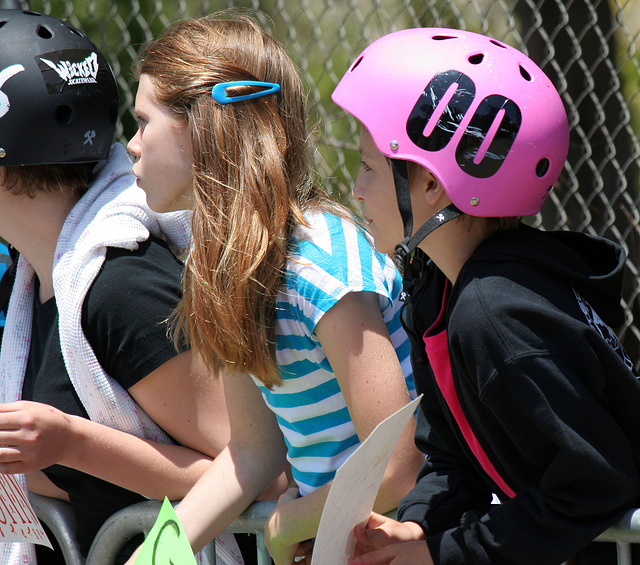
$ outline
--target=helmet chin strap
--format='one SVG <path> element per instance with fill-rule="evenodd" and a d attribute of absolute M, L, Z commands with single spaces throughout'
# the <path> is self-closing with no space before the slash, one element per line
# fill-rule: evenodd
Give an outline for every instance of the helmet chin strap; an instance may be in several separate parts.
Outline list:
<path fill-rule="evenodd" d="M 455 205 L 451 204 L 437 212 L 428 220 L 413 234 L 413 219 L 411 203 L 410 189 L 406 161 L 402 160 L 390 159 L 393 174 L 399 210 L 404 224 L 404 240 L 395 247 L 395 258 L 397 266 L 406 273 L 408 269 L 412 252 L 419 244 L 423 240 L 436 229 L 449 221 L 459 217 L 464 214 Z"/>

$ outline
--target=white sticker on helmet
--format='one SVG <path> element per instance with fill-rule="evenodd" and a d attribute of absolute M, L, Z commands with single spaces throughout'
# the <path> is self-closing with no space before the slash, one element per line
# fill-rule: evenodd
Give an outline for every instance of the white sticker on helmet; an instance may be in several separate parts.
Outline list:
<path fill-rule="evenodd" d="M 10 108 L 10 102 L 8 96 L 1 90 L 3 86 L 7 80 L 20 72 L 22 72 L 26 69 L 20 64 L 16 64 L 8 67 L 0 71 L 0 118 L 7 114 Z"/>
<path fill-rule="evenodd" d="M 94 51 L 82 61 L 78 62 L 74 62 L 66 60 L 60 60 L 57 64 L 40 56 L 40 60 L 54 70 L 65 83 L 70 85 L 85 84 L 97 84 L 97 76 L 99 68 L 98 57 Z"/>

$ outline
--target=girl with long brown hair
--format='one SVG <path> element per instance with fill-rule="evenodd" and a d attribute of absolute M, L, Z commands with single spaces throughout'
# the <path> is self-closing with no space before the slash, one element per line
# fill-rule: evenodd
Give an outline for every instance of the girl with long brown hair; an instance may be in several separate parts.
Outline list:
<path fill-rule="evenodd" d="M 306 123 L 305 96 L 299 73 L 282 46 L 249 16 L 235 12 L 176 23 L 143 50 L 140 59 L 136 112 L 141 126 L 128 148 L 137 159 L 133 169 L 152 209 L 159 212 L 193 208 L 193 244 L 186 262 L 183 298 L 172 320 L 177 343 L 185 339 L 209 367 L 223 376 L 232 427 L 231 442 L 177 509 L 195 551 L 223 530 L 282 472 L 288 458 L 297 489 L 286 491 L 266 526 L 266 543 L 277 565 L 288 563 L 305 552 L 299 543 L 314 538 L 330 481 L 338 467 L 379 422 L 405 404 L 414 393 L 406 337 L 400 323 L 399 305 L 400 277 L 389 258 L 375 251 L 368 235 L 348 210 L 330 199 L 313 176 Z M 390 511 L 411 488 L 422 458 L 413 445 L 413 423 L 403 435 L 389 465 L 375 507 L 380 512 Z"/>

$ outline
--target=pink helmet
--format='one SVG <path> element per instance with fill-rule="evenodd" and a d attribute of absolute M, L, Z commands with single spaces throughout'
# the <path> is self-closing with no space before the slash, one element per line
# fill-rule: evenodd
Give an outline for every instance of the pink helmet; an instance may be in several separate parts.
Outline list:
<path fill-rule="evenodd" d="M 381 38 L 365 49 L 341 80 L 332 95 L 334 102 L 358 119 L 369 132 L 381 153 L 392 159 L 413 161 L 427 168 L 442 184 L 452 202 L 463 212 L 474 216 L 495 217 L 524 216 L 539 213 L 546 196 L 560 175 L 568 152 L 569 132 L 566 113 L 558 93 L 548 78 L 534 62 L 514 48 L 479 34 L 460 30 L 439 28 L 415 28 L 392 33 Z"/>

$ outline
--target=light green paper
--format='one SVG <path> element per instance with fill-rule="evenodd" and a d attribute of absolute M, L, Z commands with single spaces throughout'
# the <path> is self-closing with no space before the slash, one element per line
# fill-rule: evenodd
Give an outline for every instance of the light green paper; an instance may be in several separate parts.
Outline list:
<path fill-rule="evenodd" d="M 146 538 L 135 561 L 135 565 L 197 565 L 193 552 L 180 522 L 169 500 L 165 497 L 158 516 L 157 520 Z"/>

